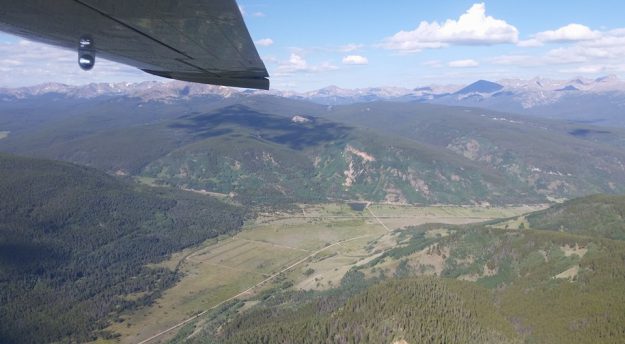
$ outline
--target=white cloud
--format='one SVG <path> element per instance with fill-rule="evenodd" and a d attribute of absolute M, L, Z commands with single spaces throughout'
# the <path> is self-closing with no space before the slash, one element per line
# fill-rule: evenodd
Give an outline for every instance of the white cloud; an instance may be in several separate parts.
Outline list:
<path fill-rule="evenodd" d="M 324 62 L 320 64 L 314 65 L 309 64 L 303 56 L 297 53 L 292 53 L 287 61 L 279 62 L 276 70 L 275 75 L 280 76 L 290 75 L 296 73 L 316 73 L 330 71 L 338 69 L 339 68 L 329 62 Z"/>
<path fill-rule="evenodd" d="M 251 15 L 253 16 L 256 17 L 264 17 L 266 16 L 265 13 L 258 11 L 259 12 L 255 12 Z"/>
<path fill-rule="evenodd" d="M 561 70 L 561 72 L 575 74 L 594 74 L 603 73 L 607 71 L 608 70 L 607 66 L 599 65 L 589 65 L 587 66 L 582 66 L 572 69 L 567 69 Z"/>
<path fill-rule="evenodd" d="M 494 64 L 521 67 L 534 67 L 550 65 L 559 65 L 566 64 L 583 63 L 589 61 L 586 57 L 573 53 L 567 48 L 560 48 L 549 51 L 545 54 L 539 55 L 520 54 L 518 55 L 502 55 L 491 58 L 489 61 Z"/>
<path fill-rule="evenodd" d="M 599 32 L 590 30 L 587 26 L 582 25 L 578 24 L 570 24 L 556 30 L 546 31 L 536 34 L 535 38 L 542 42 L 568 42 L 590 40 L 598 38 L 601 34 Z"/>
<path fill-rule="evenodd" d="M 424 66 L 434 68 L 438 68 L 443 67 L 443 65 L 440 60 L 429 60 L 421 63 Z"/>
<path fill-rule="evenodd" d="M 517 44 L 517 46 L 522 47 L 538 47 L 543 46 L 543 43 L 536 39 L 535 38 L 531 38 L 531 39 L 519 41 Z"/>
<path fill-rule="evenodd" d="M 559 63 L 587 63 L 596 65 L 614 62 L 615 63 L 621 63 L 625 58 L 625 29 L 610 30 L 612 31 L 598 32 L 599 36 L 597 39 L 589 40 L 584 40 L 577 42 L 573 45 L 558 48 L 548 51 L 545 56 L 548 62 Z"/>
<path fill-rule="evenodd" d="M 619 62 L 606 64 L 598 65 L 583 65 L 578 67 L 558 70 L 558 72 L 563 73 L 574 75 L 578 76 L 579 75 L 587 74 L 596 76 L 603 75 L 617 74 L 621 74 L 625 72 L 625 63 Z"/>
<path fill-rule="evenodd" d="M 609 58 L 611 54 L 608 49 L 587 47 L 579 45 L 581 46 L 577 46 L 553 49 L 547 52 L 545 56 L 548 60 L 551 60 L 555 63 L 576 63 L 585 62 L 591 59 L 600 58 Z"/>
<path fill-rule="evenodd" d="M 518 30 L 513 26 L 502 20 L 487 16 L 484 3 L 476 3 L 456 20 L 448 19 L 443 23 L 422 21 L 416 29 L 411 31 L 401 31 L 385 40 L 382 46 L 389 49 L 407 52 L 417 52 L 429 48 L 439 48 L 451 45 L 489 45 L 518 42 Z"/>
<path fill-rule="evenodd" d="M 460 60 L 450 61 L 448 64 L 449 67 L 456 68 L 471 68 L 478 67 L 479 65 L 480 64 L 476 61 L 472 59 L 462 59 L 464 60 Z"/>
<path fill-rule="evenodd" d="M 364 46 L 361 44 L 349 43 L 339 48 L 339 51 L 344 52 L 352 52 L 360 49 Z"/>
<path fill-rule="evenodd" d="M 289 60 L 281 65 L 290 68 L 288 69 L 297 70 L 301 70 L 306 69 L 308 68 L 308 64 L 307 62 L 302 56 L 295 53 L 291 53 Z"/>
<path fill-rule="evenodd" d="M 521 67 L 539 67 L 568 65 L 567 68 L 557 70 L 563 73 L 591 74 L 620 72 L 624 66 L 625 56 L 625 29 L 617 29 L 606 31 L 594 31 L 579 28 L 573 29 L 547 31 L 536 35 L 532 39 L 540 45 L 549 42 L 563 42 L 568 44 L 551 49 L 544 53 L 533 55 L 529 54 L 507 55 L 498 56 L 489 60 L 491 63 Z"/>
<path fill-rule="evenodd" d="M 343 58 L 342 61 L 343 64 L 358 65 L 364 65 L 368 64 L 368 60 L 366 57 L 358 55 L 348 55 Z"/>
<path fill-rule="evenodd" d="M 263 38 L 265 39 L 260 39 L 256 41 L 255 42 L 256 45 L 265 47 L 270 46 L 274 44 L 274 41 L 270 38 Z"/>
<path fill-rule="evenodd" d="M 521 41 L 517 44 L 521 47 L 534 47 L 541 46 L 546 43 L 557 43 L 574 42 L 596 40 L 602 36 L 600 32 L 591 30 L 589 27 L 582 25 L 573 23 L 557 29 L 540 32 L 536 34 L 531 38 L 527 40 Z"/>

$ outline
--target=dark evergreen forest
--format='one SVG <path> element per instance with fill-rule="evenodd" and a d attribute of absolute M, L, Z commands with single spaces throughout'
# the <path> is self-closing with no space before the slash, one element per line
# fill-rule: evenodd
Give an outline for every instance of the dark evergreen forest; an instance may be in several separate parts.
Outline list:
<path fill-rule="evenodd" d="M 37 343 L 57 341 L 63 339 L 80 342 L 89 340 L 120 312 L 150 303 L 177 280 L 176 272 L 165 268 L 147 268 L 147 264 L 156 263 L 168 258 L 170 254 L 213 237 L 238 230 L 244 221 L 244 209 L 200 195 L 170 189 L 141 187 L 90 168 L 80 167 L 72 164 L 0 154 L 0 343 Z"/>

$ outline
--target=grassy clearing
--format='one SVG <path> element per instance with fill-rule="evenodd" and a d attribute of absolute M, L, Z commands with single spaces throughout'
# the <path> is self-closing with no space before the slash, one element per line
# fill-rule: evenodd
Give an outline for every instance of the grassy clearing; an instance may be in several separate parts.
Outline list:
<path fill-rule="evenodd" d="M 429 206 L 425 207 L 397 205 L 376 204 L 370 206 L 370 210 L 379 218 L 391 229 L 402 228 L 408 226 L 416 226 L 428 223 L 463 224 L 476 223 L 501 218 L 506 218 L 516 216 L 544 208 L 544 206 L 487 207 L 467 206 Z"/>
<path fill-rule="evenodd" d="M 262 242 L 249 241 L 238 237 L 225 243 L 211 247 L 189 257 L 188 260 L 196 263 L 213 265 L 240 271 L 264 276 L 276 271 L 282 267 L 294 262 L 308 254 L 308 252 L 291 248 L 269 244 Z"/>
<path fill-rule="evenodd" d="M 384 234 L 384 235 L 376 237 L 366 237 L 354 240 L 344 243 L 340 244 L 338 250 L 341 255 L 348 257 L 361 258 L 365 258 L 370 256 L 371 252 L 367 249 L 368 245 L 377 239 L 386 238 L 386 237 L 393 238 L 389 235 Z M 394 239 L 392 245 L 396 244 L 396 240 L 395 242 Z"/>
<path fill-rule="evenodd" d="M 491 218 L 480 218 L 460 217 L 446 216 L 448 217 L 434 216 L 422 216 L 424 217 L 414 216 L 416 217 L 404 218 L 394 218 L 384 217 L 380 218 L 391 230 L 400 229 L 409 226 L 416 226 L 429 223 L 440 223 L 453 225 L 454 224 L 458 225 L 462 224 L 477 223 L 493 219 Z"/>
<path fill-rule="evenodd" d="M 152 306 L 141 310 L 125 318 L 124 322 L 113 325 L 110 329 L 122 335 L 122 343 L 135 343 L 176 324 L 183 320 L 208 308 L 215 304 L 236 294 L 263 279 L 262 275 L 247 273 L 237 270 L 199 263 L 187 263 L 185 267 L 186 274 L 182 281 L 168 291 Z"/>
<path fill-rule="evenodd" d="M 379 225 L 367 223 L 362 219 L 348 220 L 338 219 L 316 223 L 301 219 L 292 221 L 277 219 L 271 223 L 249 229 L 232 238 L 209 241 L 195 251 L 187 250 L 174 255 L 170 260 L 159 265 L 173 269 L 179 265 L 184 277 L 176 286 L 170 289 L 152 306 L 127 316 L 123 322 L 114 324 L 109 330 L 122 334 L 122 343 L 137 342 L 174 325 L 208 308 L 245 290 L 277 272 L 318 250 L 342 240 L 363 236 L 379 236 L 385 232 Z M 363 248 L 368 242 L 365 237 L 327 250 L 315 256 L 312 260 L 319 271 L 326 271 L 327 276 L 323 286 L 328 287 L 339 282 L 341 278 L 355 260 L 354 258 L 335 258 L 338 251 L 366 256 L 367 252 Z M 298 283 L 307 277 L 298 272 L 293 274 L 289 273 L 286 278 Z"/>
<path fill-rule="evenodd" d="M 202 248 L 193 253 L 186 253 L 181 268 L 184 277 L 177 285 L 170 289 L 153 305 L 126 317 L 122 323 L 113 324 L 110 329 L 122 335 L 123 343 L 137 342 L 174 325 L 185 319 L 237 294 L 264 279 L 271 273 L 305 256 L 308 253 L 298 250 L 271 246 L 261 243 L 251 242 L 237 237 L 226 240 L 209 242 Z M 178 264 L 182 255 L 175 255 L 166 265 Z"/>
<path fill-rule="evenodd" d="M 356 219 L 352 220 L 343 220 L 325 221 L 322 223 L 301 223 L 297 225 L 292 225 L 281 223 L 274 223 L 256 228 L 254 230 L 242 232 L 239 237 L 250 240 L 260 241 L 284 246 L 313 251 L 339 241 L 365 235 L 384 234 L 383 229 L 378 225 L 368 223 L 362 219 Z"/>
<path fill-rule="evenodd" d="M 489 207 L 467 206 L 428 206 L 424 207 L 418 206 L 390 205 L 380 204 L 374 204 L 369 207 L 378 217 L 431 217 L 454 218 L 477 218 L 486 219 L 510 217 L 546 208 L 541 205 L 535 206 L 529 206 L 529 205 L 509 207 Z"/>
<path fill-rule="evenodd" d="M 363 215 L 367 215 L 367 213 L 359 211 L 354 211 L 348 204 L 342 203 L 327 203 L 327 204 L 305 205 L 300 205 L 303 211 L 302 212 L 305 216 L 314 217 L 345 216 L 362 217 Z"/>
<path fill-rule="evenodd" d="M 339 285 L 341 279 L 352 267 L 365 265 L 389 249 L 397 246 L 400 232 L 389 232 L 375 220 L 369 211 L 360 212 L 352 210 L 348 205 L 334 204 L 318 205 L 300 205 L 301 212 L 266 214 L 247 224 L 245 230 L 233 237 L 223 237 L 206 242 L 201 247 L 183 251 L 172 256 L 170 260 L 159 265 L 174 269 L 178 267 L 183 274 L 181 281 L 166 292 L 154 305 L 124 317 L 124 322 L 113 324 L 110 329 L 121 334 L 123 343 L 137 342 L 174 325 L 239 293 L 319 250 L 324 250 L 277 277 L 273 282 L 264 284 L 249 295 L 271 287 L 290 285 L 295 289 L 310 290 L 326 290 Z M 433 222 L 464 223 L 487 220 L 499 216 L 517 215 L 528 208 L 513 208 L 421 207 L 374 205 L 372 211 L 391 229 L 402 227 L 408 224 Z M 432 271 L 424 274 L 439 273 L 442 268 L 439 259 L 424 252 L 417 252 L 418 257 L 409 256 L 412 269 L 418 269 L 420 264 L 431 266 Z M 365 270 L 366 275 L 394 274 L 400 261 L 391 259 L 371 271 Z M 433 231 L 428 235 L 442 237 L 448 234 L 441 229 Z M 176 334 L 173 332 L 158 339 L 170 338 Z"/>
<path fill-rule="evenodd" d="M 294 289 L 309 290 L 325 290 L 339 285 L 341 279 L 345 274 L 358 260 L 357 258 L 347 257 L 337 254 L 327 256 L 322 259 L 312 261 L 305 264 L 300 268 L 292 271 L 287 277 L 297 282 Z"/>

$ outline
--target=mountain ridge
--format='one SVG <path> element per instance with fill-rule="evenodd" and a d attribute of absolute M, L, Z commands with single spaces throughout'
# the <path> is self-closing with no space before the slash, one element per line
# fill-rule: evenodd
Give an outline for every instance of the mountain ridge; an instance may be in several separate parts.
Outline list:
<path fill-rule="evenodd" d="M 592 79 L 580 77 L 568 80 L 556 80 L 541 78 L 525 79 L 503 79 L 496 82 L 481 80 L 468 85 L 429 85 L 409 88 L 397 87 L 374 87 L 351 89 L 330 86 L 317 90 L 302 92 L 275 90 L 265 91 L 237 89 L 219 86 L 201 85 L 176 81 L 170 82 L 145 82 L 134 84 L 125 83 L 109 84 L 105 83 L 74 86 L 52 83 L 20 88 L 0 88 L 0 100 L 7 103 L 17 103 L 26 99 L 43 98 L 52 101 L 71 99 L 117 98 L 122 97 L 134 98 L 146 103 L 152 102 L 169 104 L 181 100 L 232 100 L 237 101 L 262 96 L 271 96 L 311 102 L 325 106 L 332 106 L 381 101 L 430 103 L 436 104 L 485 108 L 491 110 L 604 125 L 613 125 L 625 127 L 625 82 L 614 75 L 610 75 Z"/>
<path fill-rule="evenodd" d="M 153 178 L 172 186 L 232 194 L 252 202 L 259 197 L 266 202 L 317 201 L 330 198 L 413 203 L 492 203 L 545 202 L 549 197 L 568 198 L 602 192 L 611 193 L 623 192 L 625 183 L 625 131 L 559 121 L 538 119 L 479 109 L 413 102 L 378 101 L 346 105 L 327 106 L 300 99 L 286 98 L 268 94 L 238 93 L 228 97 L 183 96 L 160 102 L 120 96 L 98 97 L 89 99 L 63 98 L 51 102 L 48 95 L 0 103 L 0 131 L 9 132 L 0 142 L 0 150 L 18 154 L 64 160 L 98 168 L 113 174 Z"/>
<path fill-rule="evenodd" d="M 57 94 L 81 98 L 89 98 L 106 95 L 135 97 L 148 96 L 153 93 L 160 92 L 162 97 L 154 99 L 166 99 L 171 96 L 184 97 L 190 97 L 204 95 L 218 95 L 226 98 L 236 95 L 257 95 L 262 94 L 279 96 L 288 98 L 303 99 L 322 102 L 325 97 L 349 99 L 350 103 L 364 101 L 359 97 L 374 97 L 369 100 L 390 100 L 412 97 L 416 100 L 421 100 L 429 95 L 435 96 L 458 95 L 476 92 L 481 93 L 493 93 L 500 90 L 508 91 L 539 90 L 550 92 L 557 91 L 567 87 L 574 87 L 579 90 L 590 92 L 625 91 L 625 82 L 615 75 L 608 75 L 592 79 L 580 77 L 568 80 L 560 80 L 540 78 L 526 79 L 504 79 L 493 81 L 481 79 L 469 84 L 433 84 L 409 88 L 394 86 L 379 86 L 360 88 L 343 88 L 333 85 L 315 90 L 301 92 L 275 89 L 267 91 L 236 89 L 228 87 L 199 84 L 177 81 L 150 81 L 135 83 L 93 83 L 82 85 L 71 85 L 60 83 L 46 83 L 30 86 L 13 88 L 7 87 L 0 87 L 0 93 L 7 101 L 11 97 L 20 98 L 48 94 Z"/>

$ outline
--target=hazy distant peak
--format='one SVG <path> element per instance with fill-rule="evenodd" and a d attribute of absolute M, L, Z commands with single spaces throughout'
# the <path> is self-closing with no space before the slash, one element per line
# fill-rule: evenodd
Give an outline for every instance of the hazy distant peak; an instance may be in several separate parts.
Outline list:
<path fill-rule="evenodd" d="M 413 90 L 417 92 L 423 91 L 433 92 L 431 91 L 433 91 L 431 87 L 427 86 L 425 87 L 418 87 Z"/>
<path fill-rule="evenodd" d="M 589 80 L 587 81 L 582 78 L 577 78 L 570 81 L 568 82 L 572 84 L 585 85 L 590 82 L 592 82 Z"/>
<path fill-rule="evenodd" d="M 479 80 L 463 88 L 454 94 L 462 95 L 472 93 L 493 93 L 499 91 L 505 87 L 500 84 L 493 82 L 485 80 Z"/>
<path fill-rule="evenodd" d="M 619 77 L 613 74 L 605 76 L 596 78 L 594 81 L 598 83 L 616 82 L 620 82 L 620 81 Z"/>
<path fill-rule="evenodd" d="M 0 100 L 7 101 L 51 94 L 55 96 L 71 98 L 122 97 L 136 98 L 144 102 L 170 102 L 208 96 L 213 99 L 223 99 L 233 97 L 251 97 L 268 95 L 294 99 L 305 100 L 324 105 L 338 105 L 378 101 L 423 102 L 431 102 L 452 105 L 474 106 L 476 101 L 482 106 L 488 105 L 484 102 L 491 98 L 498 104 L 496 108 L 509 109 L 516 111 L 559 102 L 562 97 L 568 95 L 596 95 L 622 93 L 625 100 L 625 83 L 613 74 L 593 79 L 581 77 L 569 80 L 556 80 L 538 77 L 531 79 L 504 79 L 494 82 L 482 79 L 467 85 L 440 85 L 432 84 L 415 87 L 411 89 L 402 87 L 388 86 L 361 88 L 344 88 L 334 85 L 307 92 L 287 91 L 275 89 L 268 91 L 249 90 L 177 81 L 160 82 L 155 80 L 138 83 L 94 83 L 80 86 L 57 83 L 49 83 L 33 86 L 17 88 L 0 88 Z"/>

